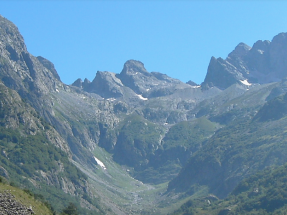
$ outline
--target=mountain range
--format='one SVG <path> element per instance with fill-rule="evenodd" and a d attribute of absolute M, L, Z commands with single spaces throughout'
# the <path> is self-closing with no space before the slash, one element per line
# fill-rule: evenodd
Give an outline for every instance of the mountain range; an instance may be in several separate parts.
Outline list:
<path fill-rule="evenodd" d="M 24 188 L 40 194 L 59 212 L 71 202 L 79 208 L 81 214 L 164 214 L 171 213 L 186 201 L 211 195 L 223 199 L 234 193 L 240 184 L 267 168 L 278 168 L 287 162 L 286 156 L 287 96 L 287 33 L 281 33 L 274 37 L 272 41 L 256 41 L 252 47 L 242 43 L 236 46 L 226 59 L 211 57 L 204 82 L 199 85 L 191 81 L 185 83 L 158 72 L 148 72 L 141 61 L 128 60 L 120 73 L 98 70 L 93 81 L 77 79 L 72 85 L 67 85 L 62 82 L 52 62 L 40 56 L 36 57 L 28 52 L 23 38 L 15 25 L 5 18 L 0 16 L 0 143 L 1 150 L 0 175 Z M 234 205 L 230 211 L 210 210 L 206 213 L 231 213 L 237 209 Z"/>

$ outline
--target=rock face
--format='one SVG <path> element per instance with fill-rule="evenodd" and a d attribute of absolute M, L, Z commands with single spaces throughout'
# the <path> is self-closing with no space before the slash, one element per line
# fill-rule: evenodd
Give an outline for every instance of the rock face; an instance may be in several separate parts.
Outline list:
<path fill-rule="evenodd" d="M 111 72 L 102 72 L 98 71 L 93 81 L 89 82 L 85 79 L 84 84 L 81 79 L 76 80 L 72 85 L 81 88 L 85 91 L 90 93 L 94 93 L 101 96 L 103 98 L 127 98 L 137 97 L 143 100 L 149 98 L 165 96 L 171 95 L 176 91 L 182 89 L 186 89 L 191 88 L 189 85 L 185 84 L 180 81 L 176 79 L 171 78 L 164 74 L 157 72 L 153 72 L 149 73 L 145 68 L 143 63 L 139 61 L 133 60 L 128 60 L 124 65 L 124 67 L 120 74 L 116 74 Z"/>
<path fill-rule="evenodd" d="M 30 215 L 34 214 L 33 209 L 31 208 L 29 208 L 16 201 L 13 195 L 9 193 L 5 192 L 7 193 L 0 193 L 0 214 L 7 214 L 12 215 L 17 214 L 26 215 Z"/>
<path fill-rule="evenodd" d="M 52 63 L 45 59 L 41 57 L 37 58 L 29 54 L 25 45 L 24 40 L 20 33 L 15 25 L 4 18 L 0 16 L 0 49 L 1 75 L 1 79 L 5 84 L 7 86 L 18 91 L 21 91 L 21 95 L 28 97 L 30 92 L 27 91 L 29 90 L 39 96 L 40 95 L 46 94 L 51 91 L 55 91 L 60 79 Z"/>
<path fill-rule="evenodd" d="M 182 89 L 190 87 L 176 79 L 171 78 L 164 74 L 157 72 L 150 72 L 152 73 L 147 72 L 142 62 L 133 60 L 130 60 L 126 62 L 122 71 L 117 77 L 120 79 L 123 84 L 133 90 L 137 94 L 141 95 L 146 98 L 165 96 L 173 94 L 177 89 Z"/>
<path fill-rule="evenodd" d="M 231 52 L 225 60 L 221 58 L 217 59 L 213 57 L 211 59 L 206 77 L 202 85 L 205 88 L 209 88 L 215 86 L 221 89 L 225 89 L 233 84 L 242 82 L 242 81 L 246 80 L 250 83 L 259 83 L 261 84 L 279 81 L 287 75 L 286 53 L 287 33 L 281 33 L 274 37 L 272 41 L 257 41 L 252 47 L 252 48 L 243 43 L 240 43 L 233 52 Z"/>
<path fill-rule="evenodd" d="M 121 81 L 121 80 L 116 77 L 116 74 L 109 72 L 102 72 L 98 71 L 95 78 L 86 89 L 87 89 L 88 92 L 95 93 L 99 95 L 104 98 L 112 98 L 110 97 L 117 98 L 123 96 L 123 89 L 122 89 L 124 86 Z"/>

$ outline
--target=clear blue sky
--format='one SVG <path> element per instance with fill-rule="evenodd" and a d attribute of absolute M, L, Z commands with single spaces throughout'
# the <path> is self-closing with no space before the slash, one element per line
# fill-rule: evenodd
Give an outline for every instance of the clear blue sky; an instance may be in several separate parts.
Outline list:
<path fill-rule="evenodd" d="M 157 71 L 186 82 L 191 80 L 200 84 L 204 79 L 211 56 L 226 58 L 239 42 L 243 42 L 251 46 L 258 40 L 270 40 L 279 33 L 287 31 L 287 1 L 257 1 L 253 0 L 243 1 L 196 1 L 192 0 L 180 1 L 136 1 L 115 1 L 104 0 L 86 1 L 61 1 L 57 0 L 43 1 L 25 1 L 1 0 L 0 5 L 0 14 L 16 24 L 24 38 L 29 52 L 36 56 L 42 56 L 53 62 L 63 82 L 70 85 L 78 78 L 93 80 L 97 71 L 108 71 L 120 73 L 125 62 L 130 59 L 141 60 L 149 72 Z"/>

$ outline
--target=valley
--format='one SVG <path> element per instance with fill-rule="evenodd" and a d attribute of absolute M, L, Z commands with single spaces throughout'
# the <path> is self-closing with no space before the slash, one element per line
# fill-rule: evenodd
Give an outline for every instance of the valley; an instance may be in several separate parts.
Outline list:
<path fill-rule="evenodd" d="M 287 99 L 287 63 L 287 33 L 281 33 L 274 37 L 272 41 L 256 41 L 252 47 L 240 42 L 226 59 L 211 57 L 204 82 L 199 85 L 191 81 L 185 83 L 161 73 L 147 71 L 143 63 L 137 60 L 126 61 L 121 72 L 97 71 L 92 81 L 77 79 L 72 85 L 67 85 L 62 82 L 52 62 L 40 56 L 36 57 L 28 52 L 23 38 L 15 25 L 0 15 L 0 162 L 0 175 L 9 182 L 43 197 L 54 209 L 54 213 L 59 214 L 71 203 L 77 207 L 80 214 L 216 214 L 230 214 L 283 211 L 286 203 L 274 193 L 273 197 L 280 199 L 280 204 L 264 208 L 265 195 L 274 190 L 268 185 L 276 173 L 282 182 L 286 179 L 279 174 L 284 174 L 286 161 Z M 261 197 L 251 194 L 259 183 L 263 191 Z M 267 181 L 260 181 L 256 174 L 265 176 Z M 280 182 L 281 189 L 286 189 Z"/>

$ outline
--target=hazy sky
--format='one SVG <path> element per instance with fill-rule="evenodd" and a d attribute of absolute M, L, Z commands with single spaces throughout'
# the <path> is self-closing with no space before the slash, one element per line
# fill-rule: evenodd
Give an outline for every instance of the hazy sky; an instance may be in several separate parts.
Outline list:
<path fill-rule="evenodd" d="M 241 1 L 218 1 L 214 0 L 204 1 L 187 0 L 183 1 L 143 1 L 98 0 L 90 1 L 61 1 L 57 0 L 43 1 L 25 1 L 1 0 L 0 5 L 0 14 L 16 24 L 24 38 L 29 52 L 36 56 L 42 56 L 53 62 L 63 82 L 70 85 L 78 78 L 93 80 L 97 71 L 110 71 L 116 73 L 120 73 L 125 62 L 130 59 L 141 60 L 149 72 L 155 71 L 163 73 L 186 82 L 191 80 L 200 84 L 204 79 L 211 56 L 226 58 L 239 42 L 243 42 L 251 46 L 258 40 L 270 40 L 279 33 L 287 31 L 287 17 L 286 13 L 287 1 L 257 1 L 253 0 Z"/>

